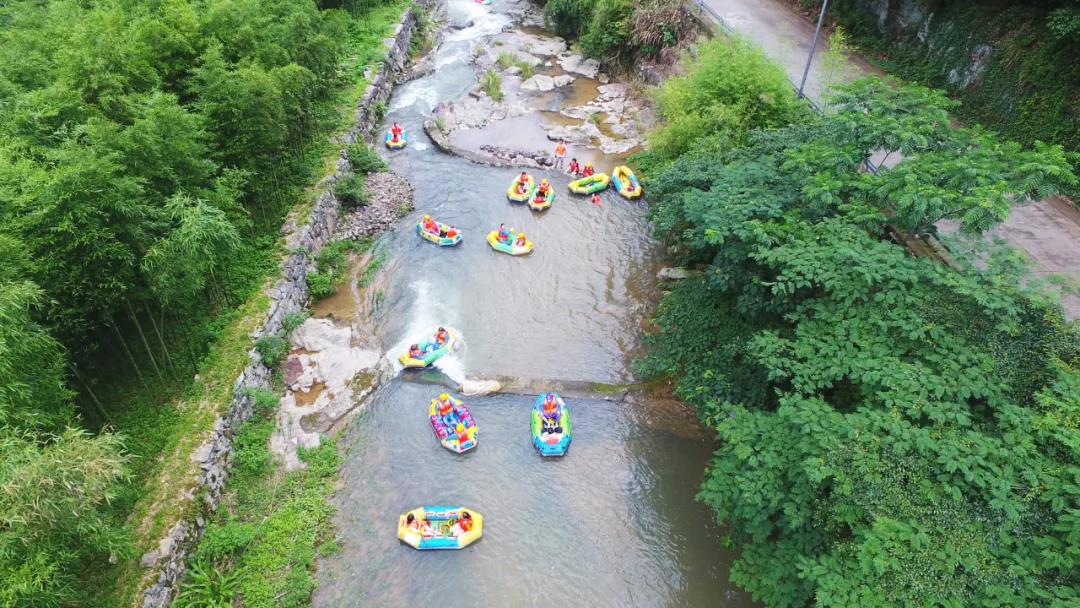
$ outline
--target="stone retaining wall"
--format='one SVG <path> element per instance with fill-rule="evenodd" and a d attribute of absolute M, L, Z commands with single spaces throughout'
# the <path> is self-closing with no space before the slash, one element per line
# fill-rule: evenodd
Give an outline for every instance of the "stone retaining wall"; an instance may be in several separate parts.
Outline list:
<path fill-rule="evenodd" d="M 252 348 L 249 363 L 234 383 L 232 400 L 223 416 L 216 421 L 209 437 L 191 457 L 201 467 L 197 480 L 189 495 L 200 501 L 194 519 L 178 521 L 160 542 L 158 548 L 142 557 L 141 566 L 153 570 L 147 577 L 154 580 L 143 592 L 142 608 L 162 608 L 170 605 L 177 591 L 176 584 L 186 571 L 186 559 L 197 543 L 205 526 L 204 513 L 214 511 L 224 490 L 233 456 L 232 439 L 241 426 L 252 414 L 253 398 L 247 393 L 250 388 L 270 388 L 271 373 Z M 307 277 L 316 253 L 332 238 L 339 214 L 339 204 L 333 193 L 333 186 L 349 171 L 348 159 L 343 150 L 332 175 L 326 177 L 319 184 L 319 194 L 307 220 L 300 226 L 290 219 L 282 229 L 289 255 L 283 260 L 281 277 L 267 293 L 272 302 L 265 321 L 251 337 L 280 334 L 285 316 L 302 310 L 308 299 Z M 395 81 L 409 61 L 409 47 L 418 22 L 414 10 L 410 9 L 402 18 L 391 37 L 385 40 L 387 57 L 370 77 L 371 82 L 357 104 L 352 128 L 337 137 L 338 143 L 347 144 L 369 137 L 382 119 L 381 109 L 390 96 Z M 419 0 L 416 4 L 428 11 L 436 9 L 442 0 Z"/>

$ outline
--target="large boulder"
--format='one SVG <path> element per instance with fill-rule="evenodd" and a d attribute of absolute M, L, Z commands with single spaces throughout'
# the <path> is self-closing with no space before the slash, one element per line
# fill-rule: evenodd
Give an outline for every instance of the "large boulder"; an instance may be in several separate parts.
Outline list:
<path fill-rule="evenodd" d="M 522 83 L 521 88 L 526 91 L 541 92 L 545 92 L 553 90 L 556 86 L 553 78 L 549 76 L 541 74 L 536 74 Z"/>
<path fill-rule="evenodd" d="M 596 78 L 600 69 L 600 65 L 598 61 L 594 59 L 584 59 L 579 55 L 570 55 L 560 59 L 560 65 L 565 71 L 579 74 L 587 78 Z"/>

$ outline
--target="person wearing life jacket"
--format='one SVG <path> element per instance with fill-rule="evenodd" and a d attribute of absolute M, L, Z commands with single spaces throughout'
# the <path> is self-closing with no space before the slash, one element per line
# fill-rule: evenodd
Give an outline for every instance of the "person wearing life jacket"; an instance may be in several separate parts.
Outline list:
<path fill-rule="evenodd" d="M 510 239 L 510 231 L 506 230 L 505 224 L 500 224 L 498 232 L 497 240 L 500 242 L 508 242 Z"/>
<path fill-rule="evenodd" d="M 423 352 L 420 348 L 418 344 L 412 344 L 409 349 L 409 357 L 415 359 L 419 359 L 423 357 Z"/>
<path fill-rule="evenodd" d="M 394 122 L 391 129 L 391 141 L 394 143 L 398 143 L 404 130 L 397 124 L 399 123 Z"/>
<path fill-rule="evenodd" d="M 469 440 L 469 435 L 467 430 L 465 426 L 462 422 L 458 422 L 455 427 L 456 438 L 458 439 L 459 445 L 467 443 Z"/>
<path fill-rule="evenodd" d="M 422 227 L 424 231 L 433 234 L 439 234 L 439 227 L 437 223 L 433 219 L 430 215 L 425 214 L 422 223 Z"/>
<path fill-rule="evenodd" d="M 448 229 L 447 229 L 444 236 L 448 238 L 452 238 L 456 237 L 458 233 L 456 227 L 452 226 Z"/>
<path fill-rule="evenodd" d="M 516 247 L 525 247 L 527 241 L 526 237 L 524 233 L 518 233 L 514 245 Z"/>
<path fill-rule="evenodd" d="M 566 144 L 564 140 L 559 140 L 555 148 L 553 168 L 557 170 L 562 168 L 567 152 Z"/>
<path fill-rule="evenodd" d="M 461 516 L 459 522 L 463 531 L 466 532 L 470 531 L 473 527 L 474 523 L 472 517 L 470 513 L 466 511 L 462 511 Z"/>
<path fill-rule="evenodd" d="M 601 198 L 599 193 L 593 193 L 592 196 L 591 200 L 594 205 L 600 205 L 601 203 Z"/>
<path fill-rule="evenodd" d="M 553 394 L 548 393 L 542 405 L 542 414 L 544 426 L 546 432 L 560 432 L 558 425 L 558 403 Z"/>
<path fill-rule="evenodd" d="M 594 173 L 594 169 L 591 162 L 586 162 L 582 171 L 582 177 L 591 177 Z"/>
<path fill-rule="evenodd" d="M 626 192 L 629 194 L 633 193 L 635 189 L 635 185 L 632 180 L 628 180 L 626 186 Z"/>
<path fill-rule="evenodd" d="M 408 513 L 406 520 L 406 524 L 409 530 L 419 532 L 421 528 L 421 520 L 415 517 L 414 513 Z"/>
<path fill-rule="evenodd" d="M 435 335 L 435 339 L 438 345 L 441 346 L 448 344 L 449 335 L 447 331 L 444 327 L 439 327 Z"/>
<path fill-rule="evenodd" d="M 547 178 L 542 179 L 537 190 L 545 195 L 550 191 L 551 187 L 549 182 Z"/>
<path fill-rule="evenodd" d="M 581 167 L 576 158 L 572 158 L 568 168 L 568 172 L 576 176 L 580 176 Z"/>
<path fill-rule="evenodd" d="M 451 428 L 453 428 L 455 423 L 453 416 L 455 412 L 454 404 L 447 393 L 442 393 L 438 396 L 438 400 L 436 406 L 436 411 L 440 419 Z"/>
<path fill-rule="evenodd" d="M 529 176 L 527 172 L 523 171 L 518 178 L 517 182 L 516 189 L 517 194 L 525 194 L 528 189 Z"/>

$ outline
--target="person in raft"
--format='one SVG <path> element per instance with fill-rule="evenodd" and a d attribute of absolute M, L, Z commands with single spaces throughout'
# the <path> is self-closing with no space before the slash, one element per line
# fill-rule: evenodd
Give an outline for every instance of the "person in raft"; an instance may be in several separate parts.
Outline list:
<path fill-rule="evenodd" d="M 576 176 L 580 176 L 581 167 L 576 158 L 572 158 L 568 168 L 568 173 Z"/>
<path fill-rule="evenodd" d="M 527 172 L 523 171 L 520 175 L 517 182 L 516 190 L 517 194 L 525 194 L 527 191 L 527 186 L 529 178 Z"/>
<path fill-rule="evenodd" d="M 506 230 L 505 224 L 500 224 L 498 231 L 497 240 L 504 243 L 509 242 L 510 238 L 510 231 Z"/>
<path fill-rule="evenodd" d="M 420 532 L 422 520 L 417 518 L 414 513 L 408 513 L 406 520 L 407 528 L 413 531 Z"/>
<path fill-rule="evenodd" d="M 439 327 L 435 335 L 436 342 L 439 346 L 443 346 L 447 344 L 449 337 L 447 330 L 443 327 Z"/>
<path fill-rule="evenodd" d="M 457 537 L 471 530 L 473 526 L 473 522 L 471 514 L 463 510 L 460 517 L 451 528 L 451 537 Z"/>
<path fill-rule="evenodd" d="M 627 180 L 626 188 L 626 192 L 629 194 L 633 192 L 635 188 L 634 184 L 631 180 Z"/>
<path fill-rule="evenodd" d="M 409 357 L 415 359 L 421 359 L 424 355 L 418 344 L 412 344 L 409 349 Z"/>
<path fill-rule="evenodd" d="M 564 165 L 567 152 L 566 144 L 564 140 L 559 140 L 554 151 L 554 159 L 553 168 L 557 170 L 561 169 Z"/>
<path fill-rule="evenodd" d="M 594 169 L 591 162 L 586 162 L 582 171 L 582 177 L 591 177 L 594 173 Z"/>
<path fill-rule="evenodd" d="M 558 424 L 558 404 L 554 396 L 549 393 L 546 397 L 542 405 L 543 415 L 543 422 L 544 432 L 551 433 L 558 433 L 562 431 Z"/>
<path fill-rule="evenodd" d="M 425 214 L 423 217 L 422 226 L 423 230 L 431 234 L 439 234 L 440 230 L 438 224 L 433 219 L 430 215 Z"/>
<path fill-rule="evenodd" d="M 524 247 L 526 244 L 526 237 L 524 233 L 518 233 L 514 245 L 516 247 Z"/>
<path fill-rule="evenodd" d="M 396 143 L 400 141 L 403 130 L 398 124 L 399 123 L 394 122 L 391 129 L 391 142 Z"/>
<path fill-rule="evenodd" d="M 451 415 L 455 412 L 454 404 L 447 393 L 441 393 L 438 398 L 436 409 L 438 416 L 449 426 L 454 424 L 455 420 Z"/>

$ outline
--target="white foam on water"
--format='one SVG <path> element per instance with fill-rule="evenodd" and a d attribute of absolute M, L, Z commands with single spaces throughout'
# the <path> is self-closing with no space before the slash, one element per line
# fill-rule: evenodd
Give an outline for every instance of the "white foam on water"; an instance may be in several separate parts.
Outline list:
<path fill-rule="evenodd" d="M 400 373 L 404 368 L 398 359 L 411 345 L 432 339 L 438 327 L 445 327 L 453 337 L 454 341 L 451 351 L 435 362 L 434 366 L 452 380 L 460 384 L 465 379 L 466 374 L 462 356 L 465 348 L 465 341 L 462 333 L 446 321 L 455 317 L 443 299 L 431 297 L 435 292 L 434 286 L 426 280 L 421 279 L 412 283 L 409 288 L 413 295 L 409 309 L 410 316 L 407 328 L 401 338 L 385 355 L 393 365 L 396 373 Z"/>
<path fill-rule="evenodd" d="M 423 114 L 430 113 L 438 101 L 438 91 L 433 87 L 421 79 L 398 88 L 393 96 L 390 106 L 391 110 L 395 111 L 420 104 L 419 112 Z"/>
<path fill-rule="evenodd" d="M 459 22 L 472 21 L 472 26 L 452 32 L 446 40 L 470 40 L 484 36 L 496 34 L 500 32 L 511 23 L 509 16 L 493 12 L 490 7 L 470 0 L 451 0 L 448 8 L 455 17 L 461 17 L 454 20 Z"/>

